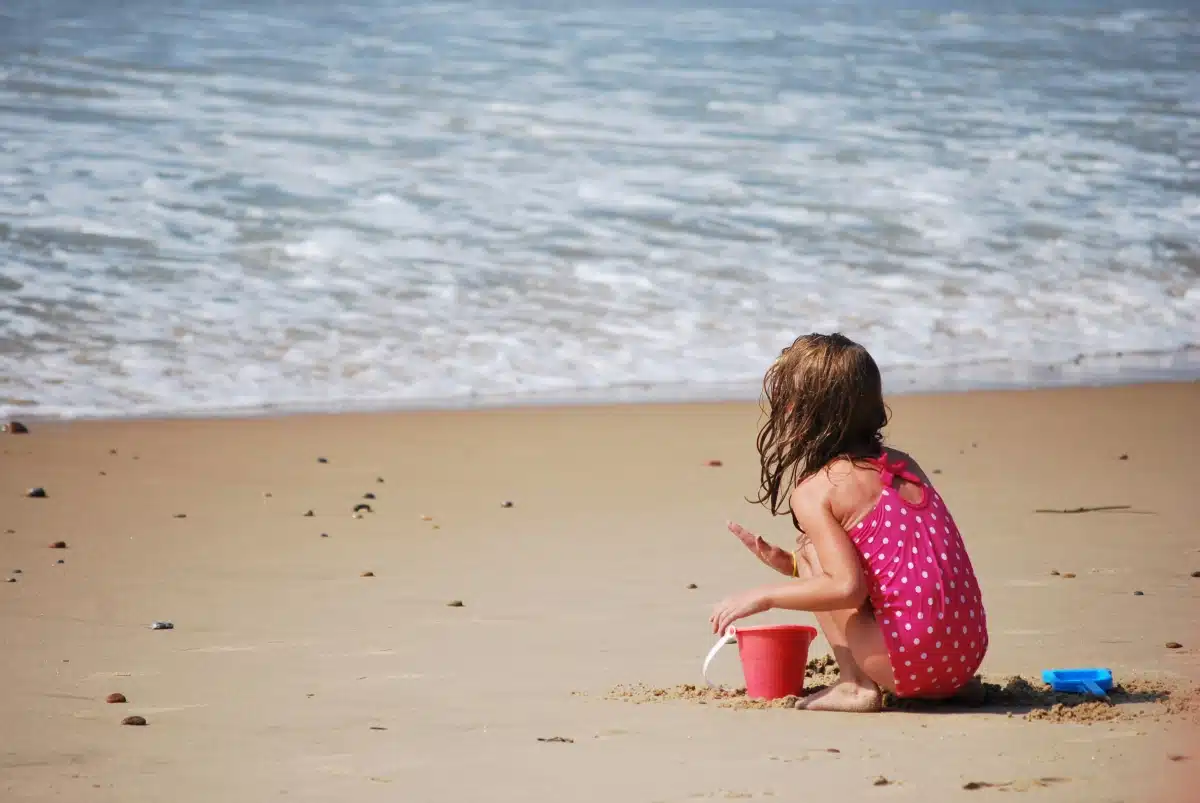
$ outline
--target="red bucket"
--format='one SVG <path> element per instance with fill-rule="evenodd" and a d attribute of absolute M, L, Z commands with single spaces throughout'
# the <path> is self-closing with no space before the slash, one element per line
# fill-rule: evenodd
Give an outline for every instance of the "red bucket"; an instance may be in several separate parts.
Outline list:
<path fill-rule="evenodd" d="M 736 639 L 738 646 L 748 698 L 776 699 L 788 696 L 800 696 L 803 690 L 809 647 L 817 635 L 816 629 L 806 625 L 783 624 L 728 628 L 725 635 L 715 644 L 705 661 L 703 671 L 706 682 L 713 685 L 707 678 L 708 666 L 720 648 Z"/>

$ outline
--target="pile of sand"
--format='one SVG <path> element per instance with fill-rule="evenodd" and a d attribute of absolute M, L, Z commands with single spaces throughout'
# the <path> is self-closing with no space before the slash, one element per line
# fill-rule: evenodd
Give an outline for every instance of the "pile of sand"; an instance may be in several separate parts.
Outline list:
<path fill-rule="evenodd" d="M 1086 695 L 1057 692 L 1044 683 L 1019 676 L 990 680 L 978 676 L 954 698 L 944 701 L 903 700 L 885 694 L 885 709 L 914 712 L 960 709 L 1007 713 L 1011 716 L 1020 715 L 1031 721 L 1087 723 L 1148 718 L 1181 718 L 1200 722 L 1200 689 L 1157 680 L 1133 679 L 1112 689 L 1105 700 Z M 794 708 L 799 697 L 790 696 L 774 700 L 747 698 L 745 689 L 712 688 L 687 684 L 659 689 L 638 683 L 614 687 L 605 698 L 638 704 L 679 701 L 736 709 Z M 806 668 L 805 693 L 810 694 L 837 682 L 840 672 L 832 656 L 827 655 L 811 660 Z"/>

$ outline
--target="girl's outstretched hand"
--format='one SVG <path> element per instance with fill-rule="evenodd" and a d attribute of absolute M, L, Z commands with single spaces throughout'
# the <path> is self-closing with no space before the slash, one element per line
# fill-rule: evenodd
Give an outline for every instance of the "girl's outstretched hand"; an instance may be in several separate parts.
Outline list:
<path fill-rule="evenodd" d="M 730 521 L 727 525 L 728 529 L 761 561 L 766 565 L 787 576 L 792 576 L 794 571 L 793 554 L 773 545 L 734 522 Z"/>
<path fill-rule="evenodd" d="M 737 620 L 768 610 L 770 606 L 770 602 L 766 595 L 756 589 L 726 598 L 716 606 L 710 620 L 714 634 L 724 634 L 727 628 Z"/>

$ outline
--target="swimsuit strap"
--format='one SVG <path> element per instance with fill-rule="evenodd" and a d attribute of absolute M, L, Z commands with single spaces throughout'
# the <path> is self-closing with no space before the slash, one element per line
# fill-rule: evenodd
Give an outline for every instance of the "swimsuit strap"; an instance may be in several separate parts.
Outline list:
<path fill-rule="evenodd" d="M 901 459 L 889 463 L 886 451 L 877 458 L 870 458 L 869 461 L 880 469 L 881 483 L 886 487 L 892 487 L 895 477 L 899 477 L 905 480 L 920 485 L 924 483 L 908 469 L 905 461 Z"/>

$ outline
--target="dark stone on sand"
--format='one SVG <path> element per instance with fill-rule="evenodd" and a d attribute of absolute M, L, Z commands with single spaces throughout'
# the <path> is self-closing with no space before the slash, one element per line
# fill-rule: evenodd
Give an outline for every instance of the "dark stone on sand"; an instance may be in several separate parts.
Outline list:
<path fill-rule="evenodd" d="M 1071 572 L 1068 572 L 1061 574 L 1061 577 L 1065 579 L 1072 579 L 1076 577 L 1076 574 Z"/>
<path fill-rule="evenodd" d="M 724 464 L 720 459 L 709 459 L 706 464 L 709 467 L 720 467 Z"/>
<path fill-rule="evenodd" d="M 26 496 L 29 498 L 46 498 L 49 496 L 43 487 L 32 487 L 27 491 Z"/>
<path fill-rule="evenodd" d="M 370 729 L 374 731 L 386 731 L 387 729 L 386 727 L 382 726 L 370 726 Z"/>
<path fill-rule="evenodd" d="M 932 473 L 936 475 L 940 475 L 943 471 L 940 469 L 934 468 L 936 469 L 933 469 Z"/>
<path fill-rule="evenodd" d="M 14 577 L 10 577 L 6 579 L 7 584 L 8 583 L 16 583 L 18 578 Z"/>
<path fill-rule="evenodd" d="M 1118 459 L 1118 460 L 1122 461 L 1126 461 L 1130 458 L 1128 454 L 1121 454 Z"/>
<path fill-rule="evenodd" d="M 1134 596 L 1144 596 L 1144 592 L 1143 592 L 1139 590 L 1135 590 L 1133 593 Z"/>
<path fill-rule="evenodd" d="M 365 571 L 360 574 L 360 577 L 364 577 L 365 578 L 370 577 L 374 577 L 375 575 L 373 571 Z"/>
<path fill-rule="evenodd" d="M 3 429 L 10 434 L 28 434 L 29 432 L 28 428 L 21 422 L 13 420 L 6 424 Z"/>
<path fill-rule="evenodd" d="M 128 701 L 123 693 L 115 692 L 110 694 L 106 698 L 106 703 L 113 704 L 125 703 Z"/>
<path fill-rule="evenodd" d="M 538 737 L 537 741 L 544 743 L 558 743 L 573 744 L 575 739 L 568 737 L 554 736 L 552 737 Z"/>
<path fill-rule="evenodd" d="M 15 534 L 17 530 L 10 528 L 6 529 L 5 533 L 8 534 Z M 1195 576 L 1200 576 L 1200 573 L 1199 573 L 1192 575 Z"/>
<path fill-rule="evenodd" d="M 501 507 L 504 508 L 512 508 L 515 504 L 511 501 L 505 500 L 507 501 L 502 502 Z"/>
<path fill-rule="evenodd" d="M 11 573 L 14 574 L 21 574 L 23 570 L 18 568 L 17 569 L 13 569 Z"/>
<path fill-rule="evenodd" d="M 273 494 L 270 492 L 264 492 L 263 495 L 264 498 L 272 498 Z"/>
<path fill-rule="evenodd" d="M 1190 574 L 1192 578 L 1200 578 L 1200 571 L 1194 571 Z M 9 532 L 15 532 L 10 530 Z"/>
<path fill-rule="evenodd" d="M 318 457 L 317 460 L 318 463 L 325 464 L 329 462 L 327 458 L 323 457 Z"/>
<path fill-rule="evenodd" d="M 100 471 L 98 472 L 100 476 L 107 476 L 107 473 L 104 471 Z"/>
<path fill-rule="evenodd" d="M 372 500 L 376 499 L 376 495 L 374 493 L 368 492 L 363 495 L 364 500 L 365 499 Z"/>
<path fill-rule="evenodd" d="M 1060 572 L 1056 569 L 1052 569 L 1050 572 L 1051 577 L 1052 576 L 1060 576 Z"/>
<path fill-rule="evenodd" d="M 178 514 L 174 514 L 173 518 L 180 519 L 182 519 L 187 518 L 187 514 L 181 513 L 176 513 Z"/>
<path fill-rule="evenodd" d="M 1170 641 L 1165 644 L 1166 648 L 1171 649 L 1181 649 L 1182 645 L 1179 643 L 1174 641 Z"/>
<path fill-rule="evenodd" d="M 873 786 L 884 786 L 889 785 L 893 782 L 886 777 L 881 775 L 876 778 L 873 782 Z"/>
<path fill-rule="evenodd" d="M 61 559 L 57 559 L 59 560 L 56 560 L 56 565 L 61 565 L 65 564 L 65 560 Z"/>
<path fill-rule="evenodd" d="M 328 533 L 321 533 L 320 536 L 322 538 L 327 538 L 329 537 Z"/>
<path fill-rule="evenodd" d="M 355 505 L 352 512 L 356 513 L 361 512 L 373 512 L 373 510 L 369 504 L 364 503 L 360 503 Z"/>
<path fill-rule="evenodd" d="M 144 717 L 136 715 L 125 717 L 121 722 L 122 725 L 131 726 L 144 726 L 148 724 Z"/>
<path fill-rule="evenodd" d="M 698 585 L 694 583 L 690 583 L 685 587 L 690 590 L 694 590 L 698 588 Z"/>
<path fill-rule="evenodd" d="M 118 454 L 118 450 L 116 449 L 110 449 L 109 452 L 110 455 L 116 455 Z"/>
<path fill-rule="evenodd" d="M 311 517 L 315 516 L 315 515 L 314 511 L 310 509 L 303 514 L 304 517 Z"/>
<path fill-rule="evenodd" d="M 377 477 L 376 479 L 376 483 L 380 484 L 384 484 L 385 481 L 383 477 Z"/>
<path fill-rule="evenodd" d="M 463 601 L 459 600 L 453 600 L 447 603 L 447 607 L 464 607 Z"/>
<path fill-rule="evenodd" d="M 63 549 L 67 548 L 67 543 L 64 541 L 56 541 L 49 544 L 49 548 L 56 549 Z"/>

